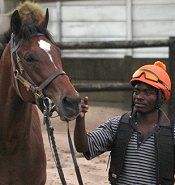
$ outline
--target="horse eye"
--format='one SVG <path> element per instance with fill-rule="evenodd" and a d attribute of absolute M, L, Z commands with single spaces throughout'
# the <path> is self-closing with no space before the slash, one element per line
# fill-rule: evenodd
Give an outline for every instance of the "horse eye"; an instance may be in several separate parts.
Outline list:
<path fill-rule="evenodd" d="M 33 62 L 34 60 L 34 58 L 30 55 L 26 55 L 24 58 L 25 61 L 29 63 Z"/>

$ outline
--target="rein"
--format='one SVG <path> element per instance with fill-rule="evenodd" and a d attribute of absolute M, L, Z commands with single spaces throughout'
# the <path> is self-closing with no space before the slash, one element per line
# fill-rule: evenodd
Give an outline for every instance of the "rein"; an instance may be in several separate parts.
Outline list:
<path fill-rule="evenodd" d="M 43 121 L 44 125 L 46 125 L 47 132 L 50 146 L 52 153 L 57 169 L 59 175 L 62 183 L 63 185 L 67 185 L 62 168 L 59 157 L 55 140 L 54 134 L 54 130 L 52 126 L 51 127 L 50 117 L 50 113 L 52 110 L 52 104 L 49 98 L 45 98 L 43 102 L 44 106 L 43 116 Z M 83 183 L 81 175 L 78 164 L 76 159 L 74 150 L 70 133 L 69 126 L 69 122 L 67 122 L 67 130 L 69 146 L 72 158 L 74 165 L 77 178 L 79 185 L 83 185 Z"/>

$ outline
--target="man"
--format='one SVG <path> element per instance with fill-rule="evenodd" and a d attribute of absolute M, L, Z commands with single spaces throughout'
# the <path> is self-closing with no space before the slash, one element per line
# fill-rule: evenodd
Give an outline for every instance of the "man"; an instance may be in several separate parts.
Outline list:
<path fill-rule="evenodd" d="M 133 87 L 132 104 L 132 110 L 121 116 L 117 116 L 113 117 L 100 126 L 94 132 L 87 133 L 85 127 L 85 115 L 88 110 L 88 97 L 85 97 L 82 101 L 82 111 L 77 118 L 74 133 L 74 139 L 76 150 L 83 153 L 88 160 L 93 158 L 107 151 L 111 151 L 111 159 L 109 173 L 109 180 L 112 185 L 157 185 L 159 184 L 164 185 L 170 185 L 174 184 L 174 136 L 175 134 L 174 127 L 166 115 L 160 108 L 164 101 L 168 101 L 169 97 L 170 97 L 171 83 L 170 79 L 166 71 L 166 67 L 164 63 L 158 61 L 151 65 L 145 65 L 138 69 L 133 75 L 130 81 Z"/>

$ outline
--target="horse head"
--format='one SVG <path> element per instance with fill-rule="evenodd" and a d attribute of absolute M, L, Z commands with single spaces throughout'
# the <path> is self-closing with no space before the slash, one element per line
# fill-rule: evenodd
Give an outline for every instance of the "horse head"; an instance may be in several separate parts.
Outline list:
<path fill-rule="evenodd" d="M 67 74 L 63 71 L 63 67 L 61 59 L 61 53 L 59 48 L 53 41 L 47 29 L 48 22 L 49 18 L 49 13 L 47 8 L 45 15 L 42 19 L 37 25 L 31 22 L 23 24 L 20 17 L 18 10 L 17 10 L 12 14 L 10 26 L 12 33 L 10 44 L 12 69 L 14 75 L 13 81 L 13 85 L 19 97 L 25 102 L 36 103 L 42 111 L 42 105 L 44 98 L 49 98 L 54 105 L 56 111 L 59 115 L 61 119 L 67 121 L 72 120 L 76 118 L 80 111 L 80 106 L 81 100 L 79 95 L 73 86 Z"/>

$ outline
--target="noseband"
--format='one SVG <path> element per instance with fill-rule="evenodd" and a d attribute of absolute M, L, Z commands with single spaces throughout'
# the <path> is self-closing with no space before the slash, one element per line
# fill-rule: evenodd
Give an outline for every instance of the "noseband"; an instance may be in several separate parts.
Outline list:
<path fill-rule="evenodd" d="M 15 86 L 20 97 L 23 99 L 22 95 L 19 88 L 18 81 L 26 87 L 27 91 L 32 91 L 35 96 L 36 103 L 38 107 L 42 110 L 43 110 L 43 106 L 42 104 L 43 100 L 45 97 L 43 93 L 43 89 L 47 87 L 55 78 L 62 75 L 66 75 L 66 74 L 63 70 L 59 71 L 57 71 L 52 74 L 43 82 L 38 86 L 35 84 L 28 74 L 24 69 L 21 63 L 21 60 L 19 56 L 18 55 L 17 50 L 19 47 L 21 43 L 22 42 L 19 42 L 16 44 L 15 45 L 13 33 L 11 36 L 10 44 L 11 58 L 13 73 L 14 78 Z M 22 75 L 24 71 L 27 78 L 26 80 Z M 18 65 L 19 71 L 17 68 Z M 40 35 L 42 34 L 37 34 Z"/>

